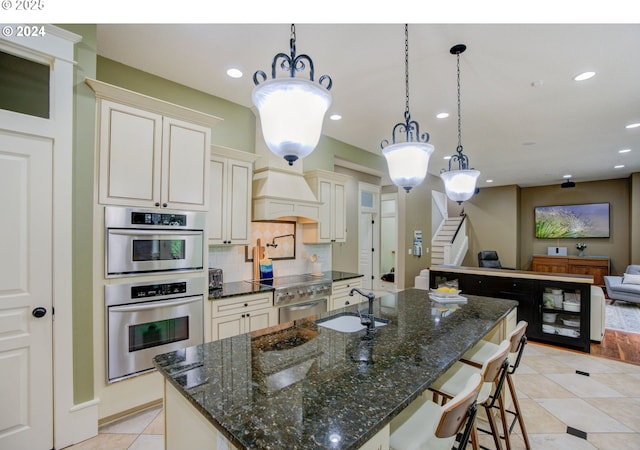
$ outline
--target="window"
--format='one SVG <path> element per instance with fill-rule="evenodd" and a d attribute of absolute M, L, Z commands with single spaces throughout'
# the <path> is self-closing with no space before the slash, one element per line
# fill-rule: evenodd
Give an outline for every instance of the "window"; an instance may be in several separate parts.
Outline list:
<path fill-rule="evenodd" d="M 38 117 L 48 119 L 50 115 L 50 69 L 48 65 L 39 63 L 0 51 L 0 109 L 7 110 Z"/>

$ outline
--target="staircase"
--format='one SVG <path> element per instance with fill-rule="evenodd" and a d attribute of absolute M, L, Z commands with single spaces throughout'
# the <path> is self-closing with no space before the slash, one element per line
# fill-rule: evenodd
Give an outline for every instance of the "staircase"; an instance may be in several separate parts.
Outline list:
<path fill-rule="evenodd" d="M 450 217 L 445 219 L 438 231 L 432 240 L 432 244 L 431 265 L 451 264 L 455 262 L 450 260 L 453 255 L 449 255 L 453 238 L 463 219 L 463 217 Z M 467 238 L 465 231 L 464 236 L 465 242 Z"/>

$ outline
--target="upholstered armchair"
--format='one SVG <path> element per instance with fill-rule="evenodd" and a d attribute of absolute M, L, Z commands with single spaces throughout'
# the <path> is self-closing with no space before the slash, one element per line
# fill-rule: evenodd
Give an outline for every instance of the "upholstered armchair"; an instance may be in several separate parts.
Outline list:
<path fill-rule="evenodd" d="M 612 303 L 618 300 L 636 303 L 640 303 L 640 265 L 628 265 L 623 276 L 605 276 L 604 279 L 606 288 L 607 296 L 611 299 Z"/>

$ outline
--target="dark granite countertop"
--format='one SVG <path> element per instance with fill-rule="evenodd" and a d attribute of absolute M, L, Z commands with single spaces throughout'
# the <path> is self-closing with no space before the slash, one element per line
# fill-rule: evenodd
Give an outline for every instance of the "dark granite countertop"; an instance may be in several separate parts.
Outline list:
<path fill-rule="evenodd" d="M 154 361 L 156 367 L 209 422 L 237 447 L 251 449 L 357 449 L 367 442 L 518 304 L 514 301 L 468 295 L 468 302 L 457 309 L 432 305 L 425 290 L 409 289 L 376 299 L 374 303 L 375 316 L 391 321 L 371 335 L 364 331 L 346 334 L 327 329 L 307 320 L 245 334 L 157 356 Z M 357 304 L 346 308 L 324 313 L 322 318 L 356 310 Z"/>
<path fill-rule="evenodd" d="M 254 294 L 265 292 L 270 292 L 274 291 L 274 287 L 263 285 L 257 282 L 243 281 L 224 283 L 223 282 L 222 289 L 210 290 L 208 296 L 209 300 L 214 300 L 228 298 L 238 296 Z"/>
<path fill-rule="evenodd" d="M 447 265 L 434 265 L 429 268 L 430 273 L 439 273 L 443 272 L 468 274 L 473 275 L 492 276 L 510 278 L 533 279 L 537 280 L 558 281 L 573 283 L 584 283 L 593 284 L 593 275 L 587 275 L 529 271 L 506 269 L 487 268 Z"/>
<path fill-rule="evenodd" d="M 266 286 L 254 281 L 239 281 L 237 282 L 223 283 L 222 288 L 210 291 L 208 296 L 209 300 L 223 299 L 238 296 L 254 294 L 264 292 L 270 292 L 274 290 L 274 287 Z M 332 280 L 332 282 L 361 277 L 364 275 L 355 273 L 339 271 L 324 271 L 322 279 Z"/>
<path fill-rule="evenodd" d="M 333 282 L 363 277 L 363 274 L 354 273 L 341 271 L 328 271 L 327 276 L 331 278 Z"/>

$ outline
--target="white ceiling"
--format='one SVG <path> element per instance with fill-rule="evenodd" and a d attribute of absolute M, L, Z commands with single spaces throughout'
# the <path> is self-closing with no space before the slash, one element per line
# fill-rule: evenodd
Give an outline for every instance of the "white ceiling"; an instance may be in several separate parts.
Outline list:
<path fill-rule="evenodd" d="M 481 171 L 479 187 L 517 184 L 524 187 L 561 183 L 567 173 L 577 182 L 627 177 L 634 172 L 640 172 L 640 128 L 626 129 L 625 125 L 640 121 L 640 58 L 636 55 L 640 44 L 640 25 L 535 24 L 422 24 L 409 26 L 410 114 L 429 135 L 435 149 L 428 171 L 436 176 L 447 164 L 443 157 L 455 153 L 457 138 L 456 60 L 448 50 L 459 42 L 468 45 L 461 59 L 462 144 L 472 166 Z M 269 74 L 275 53 L 289 53 L 290 24 L 243 25 L 99 25 L 97 30 L 99 55 L 251 108 L 252 76 L 257 69 Z M 315 64 L 315 80 L 325 73 L 333 78 L 333 104 L 328 113 L 343 115 L 342 121 L 325 120 L 323 134 L 380 155 L 380 141 L 391 138 L 392 127 L 405 119 L 404 24 L 297 24 L 297 54 L 307 53 Z M 571 78 L 587 69 L 597 72 L 594 78 L 578 83 Z M 245 72 L 242 79 L 229 79 L 225 71 L 234 66 Z M 435 119 L 438 112 L 449 112 L 448 119 Z M 613 169 L 615 164 L 625 164 L 623 169 Z M 630 153 L 620 154 L 619 149 L 631 149 Z"/>

